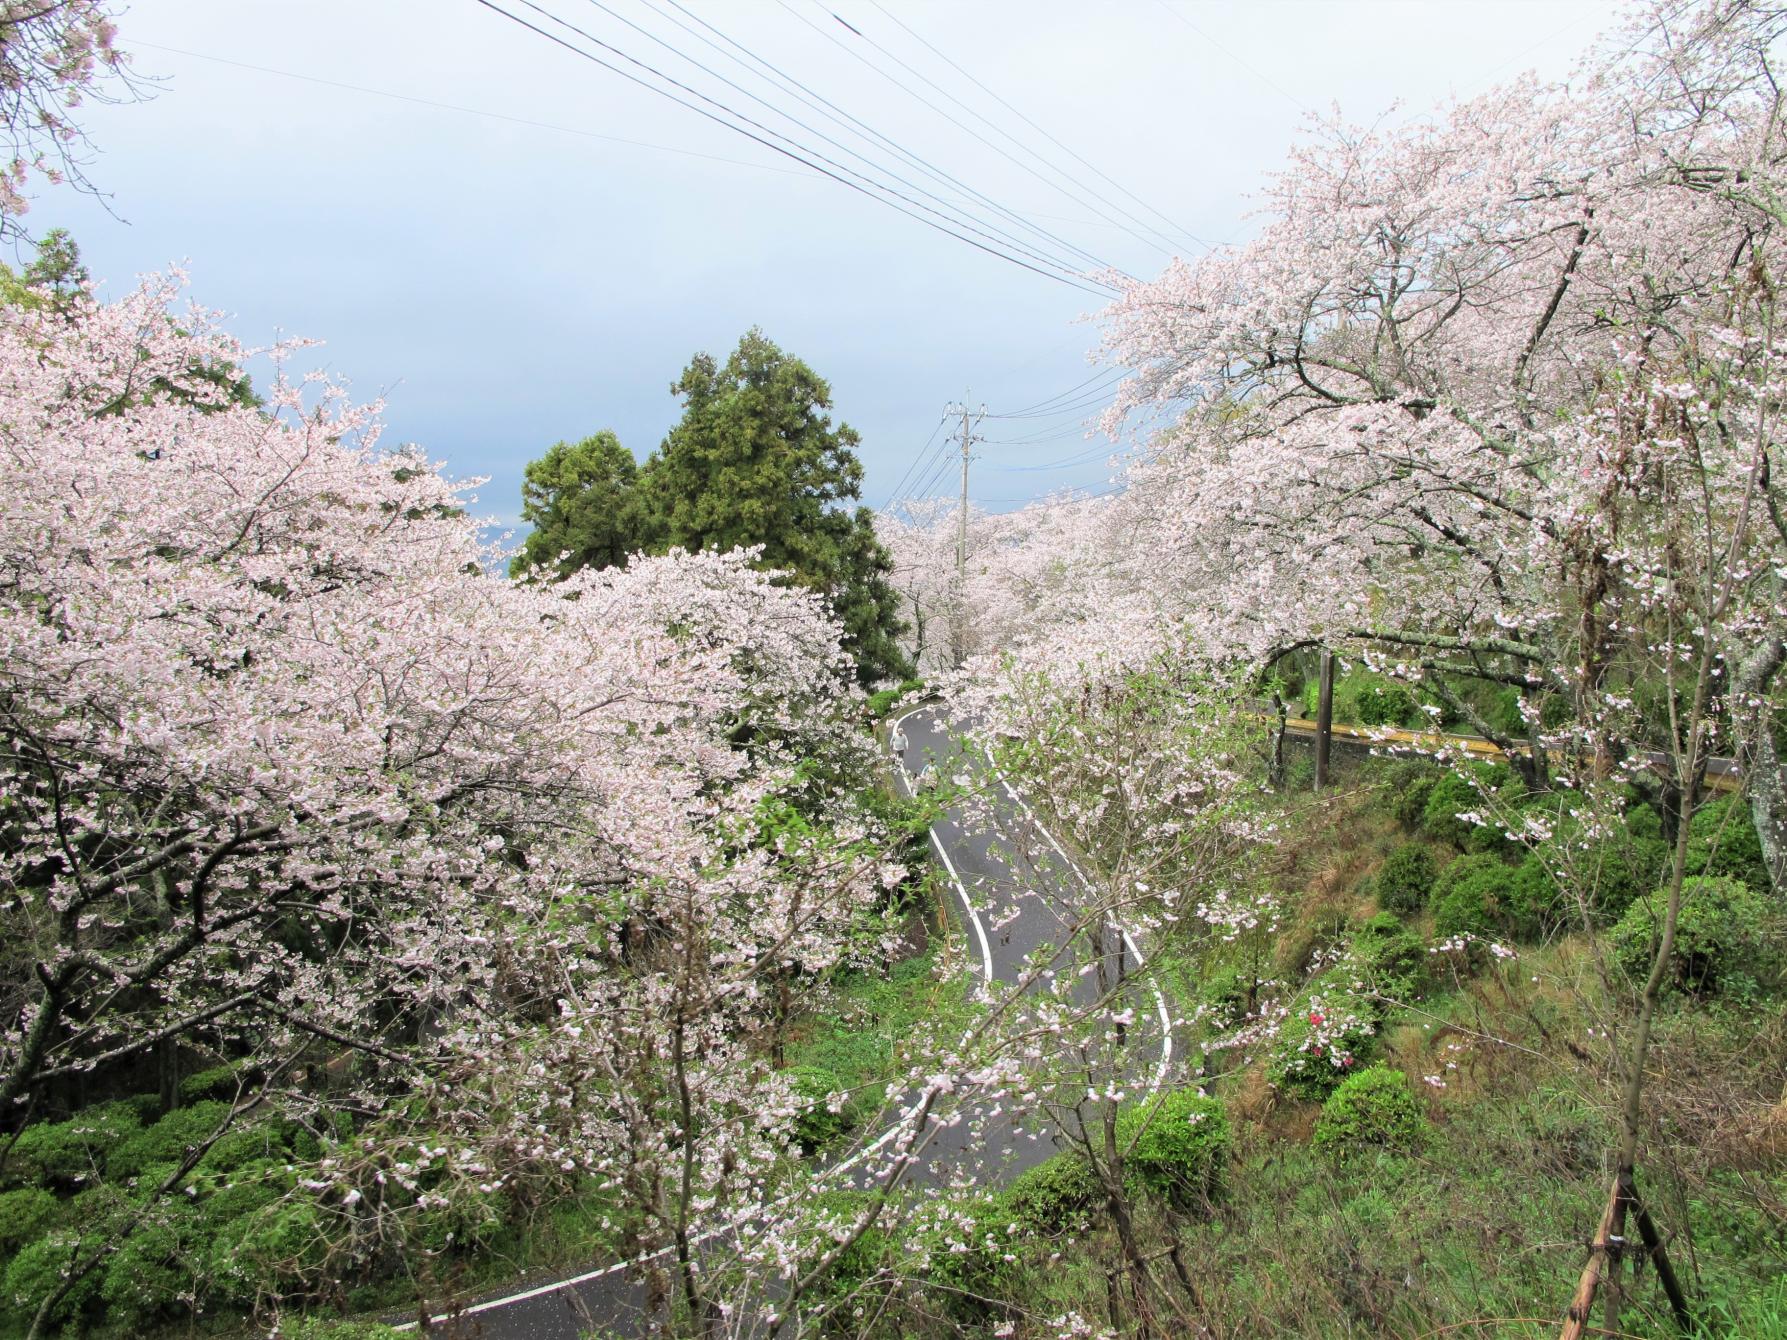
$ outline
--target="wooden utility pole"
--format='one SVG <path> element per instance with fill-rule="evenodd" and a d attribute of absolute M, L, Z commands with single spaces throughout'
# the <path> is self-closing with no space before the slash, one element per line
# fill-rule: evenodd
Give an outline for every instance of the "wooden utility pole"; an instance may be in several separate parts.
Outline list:
<path fill-rule="evenodd" d="M 971 446 L 976 439 L 972 432 L 969 410 L 965 402 L 960 406 L 961 426 L 961 477 L 957 535 L 955 588 L 952 615 L 953 663 L 959 668 L 967 658 L 966 633 L 967 629 L 965 603 L 968 518 L 968 476 Z"/>
<path fill-rule="evenodd" d="M 1331 652 L 1325 649 L 1321 652 L 1318 691 L 1317 728 L 1315 746 L 1315 787 L 1318 791 L 1326 788 L 1329 778 L 1329 767 L 1332 731 L 1333 683 L 1333 657 Z"/>

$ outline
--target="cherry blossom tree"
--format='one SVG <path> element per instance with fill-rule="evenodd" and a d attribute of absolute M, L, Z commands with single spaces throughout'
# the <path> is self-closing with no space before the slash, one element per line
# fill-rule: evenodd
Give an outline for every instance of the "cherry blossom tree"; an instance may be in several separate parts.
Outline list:
<path fill-rule="evenodd" d="M 15 0 L 0 10 L 0 137 L 10 158 L 0 165 L 0 233 L 16 236 L 21 232 L 19 217 L 29 210 L 27 189 L 33 177 L 85 185 L 82 157 L 84 136 L 74 117 L 85 96 L 108 96 L 110 87 L 131 91 L 126 69 L 127 59 L 114 45 L 116 33 L 109 6 L 98 0 Z"/>
<path fill-rule="evenodd" d="M 174 287 L 156 281 L 118 303 L 0 314 L 0 409 L 14 498 L 0 527 L 5 944 L 0 974 L 0 1119 L 12 1130 L 62 1108 L 75 1085 L 127 1087 L 158 1070 L 165 1093 L 192 1057 L 230 1061 L 260 1086 L 232 1117 L 275 1107 L 324 1134 L 326 1154 L 302 1190 L 318 1242 L 308 1277 L 399 1251 L 408 1218 L 468 1201 L 503 1204 L 588 1178 L 608 1183 L 630 1241 L 671 1248 L 679 1307 L 708 1329 L 718 1316 L 693 1245 L 707 1223 L 750 1211 L 795 1153 L 790 1129 L 801 1105 L 762 1043 L 787 1017 L 778 982 L 816 989 L 851 956 L 879 957 L 889 890 L 907 876 L 887 832 L 851 798 L 874 762 L 836 627 L 816 596 L 779 585 L 744 553 L 665 556 L 539 588 L 492 578 L 463 494 L 413 449 L 382 450 L 376 413 L 320 379 L 274 380 L 262 411 L 242 404 L 203 372 L 248 358 L 202 311 L 173 312 Z M 118 1246 L 79 1238 L 69 1244 L 68 1286 Z M 324 1114 L 352 1112 L 359 1133 L 343 1142 Z"/>

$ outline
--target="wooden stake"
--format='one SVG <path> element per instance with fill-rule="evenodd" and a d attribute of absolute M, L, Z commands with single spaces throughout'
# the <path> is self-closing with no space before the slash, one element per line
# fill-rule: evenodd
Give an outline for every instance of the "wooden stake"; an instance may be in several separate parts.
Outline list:
<path fill-rule="evenodd" d="M 1628 1202 L 1628 1184 L 1624 1175 L 1616 1178 L 1595 1236 L 1590 1245 L 1589 1259 L 1584 1268 L 1568 1310 L 1559 1340 L 1585 1340 L 1597 1292 L 1605 1265 L 1622 1233 Z"/>

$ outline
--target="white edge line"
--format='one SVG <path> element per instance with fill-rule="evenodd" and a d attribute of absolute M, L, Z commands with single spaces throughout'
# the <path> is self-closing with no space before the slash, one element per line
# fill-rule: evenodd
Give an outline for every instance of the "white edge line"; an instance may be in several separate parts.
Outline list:
<path fill-rule="evenodd" d="M 1014 789 L 997 763 L 989 747 L 983 745 L 983 751 L 1006 793 L 1021 807 L 1032 825 L 1041 833 L 1089 893 L 1092 888 L 1090 880 L 1061 846 L 1047 826 L 1043 824 L 1022 796 Z M 1164 995 L 1157 981 L 1150 978 L 1149 986 L 1155 997 L 1158 1012 L 1162 1025 L 1162 1055 L 1156 1068 L 1154 1086 L 1157 1091 L 1164 1087 L 1173 1054 L 1171 1015 Z M 1146 960 L 1127 928 L 1113 919 L 1126 946 L 1135 959 L 1138 967 L 1145 966 Z"/>
<path fill-rule="evenodd" d="M 630 1269 L 670 1253 L 669 1246 L 655 1252 L 497 1298 L 455 1311 L 429 1316 L 429 1325 L 442 1324 L 461 1318 L 503 1308 L 579 1286 Z M 994 980 L 989 941 L 982 922 L 969 897 L 964 884 L 932 826 L 928 833 L 954 884 L 981 946 L 983 973 L 988 985 Z M 842 1162 L 823 1171 L 829 1177 L 846 1171 L 879 1151 L 903 1132 L 908 1112 L 873 1142 Z M 909 796 L 914 795 L 909 771 L 903 758 L 890 747 L 890 752 L 899 768 L 899 775 Z M 701 1243 L 732 1230 L 734 1225 L 719 1225 L 692 1236 L 692 1242 Z M 924 709 L 923 705 L 908 710 L 893 722 L 895 732 L 904 720 Z M 392 1326 L 393 1331 L 408 1332 L 418 1329 L 418 1321 L 409 1321 Z M 805 1192 L 793 1192 L 768 1208 L 777 1208 Z M 920 1106 L 928 1095 L 920 1094 Z"/>
<path fill-rule="evenodd" d="M 932 843 L 956 887 L 961 902 L 972 925 L 981 950 L 983 978 L 990 985 L 994 981 L 994 972 L 989 940 L 983 923 L 969 896 L 964 883 L 944 847 L 933 825 L 928 831 Z M 920 704 L 895 718 L 890 732 L 889 751 L 899 769 L 899 775 L 909 796 L 915 795 L 911 782 L 911 775 L 902 756 L 892 748 L 892 735 L 900 732 L 901 723 L 921 711 L 927 710 L 927 705 Z"/>

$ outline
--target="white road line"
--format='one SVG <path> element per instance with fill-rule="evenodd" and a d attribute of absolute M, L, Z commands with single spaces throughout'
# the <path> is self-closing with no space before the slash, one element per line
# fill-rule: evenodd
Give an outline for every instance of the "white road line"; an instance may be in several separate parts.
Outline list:
<path fill-rule="evenodd" d="M 983 977 L 989 985 L 994 981 L 994 973 L 989 938 L 981 918 L 974 906 L 963 881 L 946 851 L 934 825 L 928 831 L 932 843 L 955 885 L 980 947 Z M 908 710 L 893 721 L 889 749 L 898 767 L 900 776 L 910 797 L 915 795 L 910 772 L 903 757 L 892 748 L 891 736 L 900 732 L 900 726 L 907 719 L 927 708 L 923 705 Z"/>
<path fill-rule="evenodd" d="M 666 1247 L 654 1252 L 450 1312 L 429 1317 L 430 1325 L 443 1324 L 458 1318 L 500 1309 L 596 1281 L 668 1255 L 672 1248 Z M 962 880 L 932 826 L 928 834 L 956 887 L 981 948 L 983 976 L 989 985 L 993 980 L 993 966 L 987 933 Z M 877 1153 L 904 1131 L 906 1118 L 919 1108 L 915 1106 L 870 1144 L 842 1162 L 824 1170 L 823 1176 L 837 1176 Z M 691 1243 L 700 1244 L 733 1230 L 735 1224 L 712 1227 L 692 1236 Z M 904 759 L 892 750 L 890 740 L 890 751 L 899 767 L 899 775 L 909 795 L 915 795 Z M 784 1197 L 767 1208 L 776 1210 L 808 1192 L 804 1190 Z M 397 1332 L 416 1331 L 419 1322 L 409 1321 L 391 1327 Z M 907 718 L 924 709 L 921 705 L 910 710 L 894 720 L 894 731 Z M 936 1094 L 929 1088 L 918 1096 L 919 1106 Z"/>
<path fill-rule="evenodd" d="M 983 750 L 1003 789 L 1023 810 L 1030 822 L 1046 839 L 1089 894 L 1093 892 L 1091 881 L 1061 846 L 1049 828 L 1042 823 L 1022 796 L 1011 786 L 988 747 L 983 745 Z M 1164 993 L 1157 982 L 1150 978 L 1149 986 L 1155 998 L 1162 1029 L 1162 1054 L 1155 1073 L 1154 1089 L 1159 1090 L 1165 1085 L 1173 1051 L 1170 1013 Z M 1145 966 L 1146 960 L 1127 928 L 1113 919 L 1125 944 L 1139 968 Z"/>

